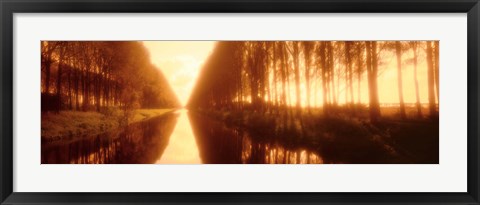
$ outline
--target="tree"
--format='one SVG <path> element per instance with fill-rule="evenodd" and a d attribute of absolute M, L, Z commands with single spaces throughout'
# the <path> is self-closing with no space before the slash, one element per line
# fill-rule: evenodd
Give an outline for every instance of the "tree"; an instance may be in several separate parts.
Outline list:
<path fill-rule="evenodd" d="M 367 71 L 369 90 L 369 106 L 370 118 L 373 123 L 378 123 L 380 116 L 381 118 L 378 98 L 377 75 L 378 70 L 377 49 L 377 44 L 375 41 L 369 42 L 371 41 L 367 41 L 366 43 L 367 63 Z"/>
<path fill-rule="evenodd" d="M 397 69 L 398 87 L 398 91 L 400 107 L 400 115 L 402 119 L 405 119 L 406 117 L 405 106 L 403 95 L 403 91 L 402 72 L 402 55 L 403 51 L 402 44 L 400 41 L 395 41 L 395 47 L 397 63 Z"/>
<path fill-rule="evenodd" d="M 41 48 L 42 50 L 41 55 L 42 59 L 41 57 L 42 70 L 45 70 L 45 77 L 44 88 L 45 86 L 44 92 L 49 94 L 50 90 L 50 82 L 51 68 L 51 64 L 54 63 L 54 58 L 53 60 L 52 56 L 58 45 L 58 43 L 56 42 L 52 42 L 42 41 L 41 44 Z"/>
<path fill-rule="evenodd" d="M 203 67 L 188 106 L 207 110 L 211 109 L 230 110 L 233 104 L 237 104 L 236 111 L 248 110 L 265 115 L 273 114 L 284 123 L 285 127 L 300 122 L 300 127 L 304 127 L 301 120 L 305 118 L 302 112 L 314 113 L 315 105 L 320 104 L 324 115 L 332 117 L 339 113 L 361 117 L 362 76 L 365 71 L 368 85 L 368 102 L 364 102 L 368 107 L 370 122 L 377 123 L 382 118 L 379 99 L 379 90 L 378 79 L 388 68 L 397 73 L 397 84 L 387 85 L 392 86 L 398 85 L 398 92 L 401 118 L 405 120 L 407 109 L 404 101 L 403 83 L 403 64 L 411 61 L 405 54 L 405 50 L 412 49 L 413 53 L 414 73 L 417 116 L 421 117 L 421 109 L 417 68 L 418 60 L 424 60 L 424 56 L 418 54 L 418 47 L 421 42 L 350 41 L 319 41 L 315 42 L 283 41 L 270 42 L 252 41 L 242 42 L 219 42 L 214 51 Z M 387 61 L 396 57 L 397 65 L 389 68 Z M 339 98 L 339 94 L 345 94 L 345 106 L 339 104 L 343 98 Z M 357 100 L 355 101 L 354 81 L 357 80 Z M 306 99 L 304 108 L 301 103 L 302 97 Z M 317 94 L 323 100 L 317 104 Z M 355 102 L 360 106 L 352 107 Z M 352 109 L 356 112 L 344 112 Z M 435 56 L 432 48 L 431 57 Z"/>
<path fill-rule="evenodd" d="M 436 116 L 436 111 L 435 94 L 434 81 L 435 83 L 434 76 L 434 60 L 433 53 L 432 44 L 431 40 L 426 42 L 427 46 L 426 52 L 427 54 L 427 62 L 428 70 L 427 68 L 428 86 L 428 91 L 429 107 L 430 117 L 432 117 Z"/>
<path fill-rule="evenodd" d="M 346 79 L 348 75 L 348 83 L 346 83 L 345 87 L 349 86 L 348 87 L 349 92 L 350 90 L 350 104 L 353 104 L 354 102 L 353 89 L 353 73 L 351 59 L 351 48 L 352 42 L 348 41 L 346 41 L 345 44 L 345 57 L 346 75 Z M 347 93 L 347 89 L 345 89 L 346 94 Z M 345 98 L 346 103 L 347 102 L 347 98 Z"/>
<path fill-rule="evenodd" d="M 42 96 L 42 111 L 77 110 L 89 111 L 93 110 L 100 112 L 104 107 L 119 106 L 125 108 L 138 106 L 151 108 L 158 107 L 174 107 L 179 106 L 178 101 L 160 71 L 150 63 L 148 52 L 140 42 L 82 42 L 60 41 L 42 41 Z M 54 94 L 51 94 L 50 84 L 53 80 L 55 87 Z M 56 78 L 51 80 L 50 76 L 56 74 Z"/>
<path fill-rule="evenodd" d="M 434 51 L 435 65 L 434 69 L 435 81 L 436 92 L 437 102 L 439 102 L 439 68 L 439 41 L 434 41 Z"/>
<path fill-rule="evenodd" d="M 309 113 L 311 113 L 311 104 L 310 106 L 311 100 L 311 87 L 310 83 L 311 73 L 311 56 L 314 46 L 313 42 L 308 41 L 304 41 L 306 42 L 303 42 L 304 55 L 305 63 L 305 73 L 306 93 L 306 98 L 307 102 L 306 103 Z"/>
<path fill-rule="evenodd" d="M 413 75 L 415 87 L 416 106 L 417 113 L 417 117 L 422 117 L 422 109 L 420 101 L 419 88 L 418 80 L 417 76 L 417 72 L 418 56 L 417 49 L 419 45 L 419 42 L 415 41 L 412 41 L 408 43 L 411 48 L 413 53 L 413 60 L 414 70 Z"/>
<path fill-rule="evenodd" d="M 357 67 L 356 71 L 357 75 L 357 100 L 357 104 L 361 104 L 361 83 L 364 63 L 364 56 L 363 54 L 365 50 L 365 44 L 362 42 L 356 42 L 356 50 L 355 54 L 357 61 Z"/>

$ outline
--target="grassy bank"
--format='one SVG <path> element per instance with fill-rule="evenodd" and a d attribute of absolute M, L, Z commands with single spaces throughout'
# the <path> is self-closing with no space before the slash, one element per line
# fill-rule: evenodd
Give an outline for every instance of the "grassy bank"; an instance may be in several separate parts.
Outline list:
<path fill-rule="evenodd" d="M 117 109 L 109 109 L 101 112 L 89 112 L 67 111 L 62 111 L 57 114 L 53 113 L 42 113 L 41 120 L 41 135 L 43 140 L 50 141 L 59 140 L 66 137 L 79 136 L 102 133 L 118 128 L 122 126 L 148 119 L 173 111 L 175 109 L 139 109 L 127 112 Z"/>

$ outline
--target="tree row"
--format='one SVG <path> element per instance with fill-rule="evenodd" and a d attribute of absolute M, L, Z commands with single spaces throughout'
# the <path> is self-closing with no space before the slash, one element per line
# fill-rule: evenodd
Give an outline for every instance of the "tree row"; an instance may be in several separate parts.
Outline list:
<path fill-rule="evenodd" d="M 140 42 L 94 42 L 72 41 L 41 41 L 41 73 L 42 111 L 76 110 L 81 111 L 99 111 L 104 107 L 118 106 L 124 109 L 174 107 L 179 105 L 178 101 L 162 74 L 150 61 L 149 53 Z"/>
<path fill-rule="evenodd" d="M 392 83 L 396 89 L 391 92 L 398 92 L 398 104 L 400 117 L 406 119 L 406 107 L 403 96 L 404 78 L 413 78 L 415 90 L 415 109 L 417 117 L 438 115 L 439 79 L 439 41 L 243 41 L 239 42 L 218 42 L 213 52 L 204 66 L 188 104 L 190 108 L 203 109 L 250 110 L 257 112 L 284 113 L 297 116 L 303 112 L 310 112 L 315 108 L 320 107 L 327 116 L 340 106 L 346 107 L 355 110 L 356 105 L 367 105 L 369 111 L 369 115 L 372 121 L 377 121 L 381 116 L 378 87 L 392 85 L 378 85 L 377 78 L 388 69 L 396 69 L 397 81 Z M 423 113 L 419 89 L 428 87 L 428 113 Z M 421 63 L 427 64 L 427 81 L 419 83 L 418 76 L 419 72 L 417 67 Z M 413 76 L 403 76 L 403 72 L 407 64 L 413 65 Z M 362 102 L 362 92 L 368 92 L 368 102 Z M 361 85 L 365 79 L 369 89 L 363 91 Z M 396 62 L 396 67 L 386 66 L 393 58 Z M 340 104 L 340 95 L 344 95 Z"/>

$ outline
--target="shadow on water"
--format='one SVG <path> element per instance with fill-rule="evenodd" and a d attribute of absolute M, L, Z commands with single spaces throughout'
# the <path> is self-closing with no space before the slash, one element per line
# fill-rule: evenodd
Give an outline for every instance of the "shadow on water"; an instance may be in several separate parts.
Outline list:
<path fill-rule="evenodd" d="M 177 114 L 171 113 L 141 122 L 132 124 L 124 128 L 117 130 L 89 137 L 83 137 L 79 140 L 67 142 L 60 142 L 42 143 L 41 163 L 44 164 L 151 164 L 160 158 L 169 142 L 169 138 L 174 128 L 177 121 Z"/>
<path fill-rule="evenodd" d="M 238 129 L 225 126 L 225 123 L 206 117 L 194 112 L 188 113 L 192 128 L 203 163 L 208 164 L 297 164 L 303 164 L 307 163 L 316 164 L 323 163 L 323 159 L 319 155 L 312 151 L 301 147 L 294 147 L 286 145 L 272 139 L 268 140 L 255 140 L 256 138 L 252 137 L 250 133 L 242 129 Z"/>

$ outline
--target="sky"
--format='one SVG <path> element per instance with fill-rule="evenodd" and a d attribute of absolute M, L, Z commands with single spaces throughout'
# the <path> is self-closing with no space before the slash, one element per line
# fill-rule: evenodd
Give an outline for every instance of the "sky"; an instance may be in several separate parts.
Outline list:
<path fill-rule="evenodd" d="M 182 104 L 182 106 L 186 104 L 197 79 L 200 70 L 205 61 L 213 50 L 215 42 L 213 41 L 144 41 L 143 43 L 150 53 L 151 62 L 161 70 L 167 79 L 173 90 Z"/>

